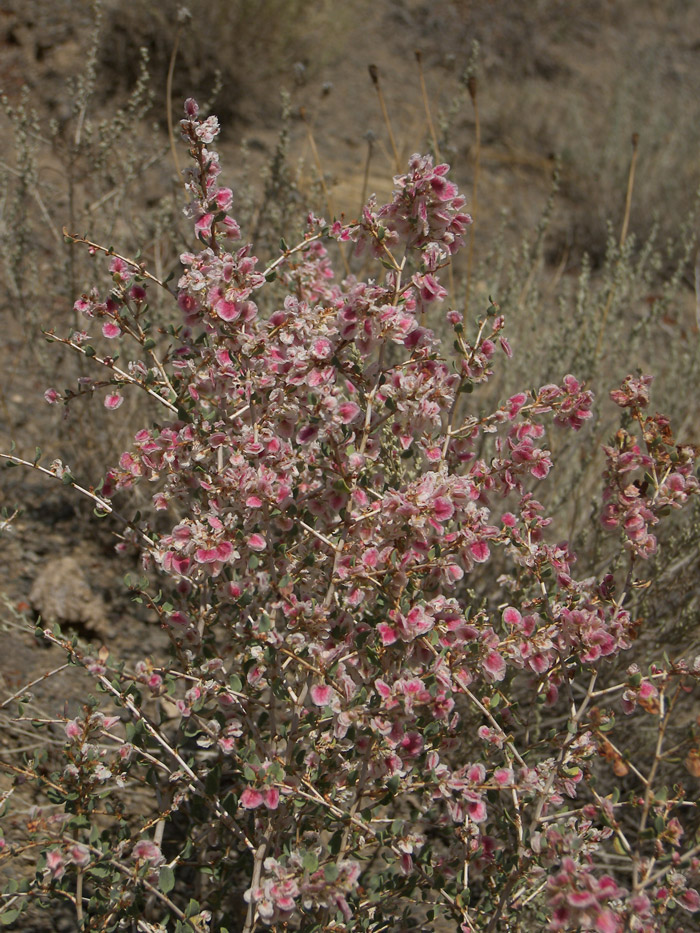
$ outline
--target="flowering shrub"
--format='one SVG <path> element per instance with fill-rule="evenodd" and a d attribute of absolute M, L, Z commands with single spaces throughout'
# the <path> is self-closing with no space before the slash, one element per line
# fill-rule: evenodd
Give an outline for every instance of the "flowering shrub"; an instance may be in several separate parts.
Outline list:
<path fill-rule="evenodd" d="M 605 451 L 602 521 L 621 536 L 620 554 L 601 573 L 578 580 L 571 545 L 548 539 L 551 521 L 535 494 L 556 465 L 547 441 L 549 430 L 580 430 L 591 416 L 592 393 L 573 376 L 511 396 L 493 411 L 480 410 L 475 392 L 511 354 L 503 317 L 493 303 L 471 331 L 455 310 L 445 311 L 453 342 L 446 346 L 426 324 L 426 312 L 448 298 L 439 276 L 461 246 L 470 218 L 445 166 L 414 155 L 388 206 L 369 202 L 358 222 L 329 224 L 310 214 L 306 238 L 262 270 L 231 215 L 233 192 L 220 184 L 216 118 L 200 119 L 195 101 L 187 100 L 182 128 L 193 162 L 186 181 L 198 250 L 184 253 L 176 297 L 183 322 L 170 330 L 167 348 L 149 320 L 149 291 L 164 286 L 139 263 L 109 252 L 112 289 L 83 295 L 75 306 L 110 344 L 99 353 L 87 332 L 58 339 L 103 367 L 105 379 L 83 379 L 76 393 L 45 395 L 52 404 L 97 391 L 113 411 L 133 385 L 161 406 L 162 419 L 142 429 L 93 497 L 102 511 L 120 514 L 134 485 L 151 485 L 154 517 L 126 520 L 120 549 L 137 546 L 160 591 L 141 590 L 172 642 L 172 659 L 142 658 L 131 672 L 106 655 L 91 657 L 57 631 L 41 631 L 87 669 L 121 710 L 120 720 L 87 704 L 83 717 L 65 722 L 65 766 L 49 778 L 33 770 L 58 810 L 34 816 L 30 834 L 44 846 L 32 884 L 10 890 L 5 916 L 12 923 L 30 895 L 71 900 L 85 929 L 220 930 L 407 930 L 444 919 L 461 931 L 531 930 L 671 931 L 700 907 L 698 846 L 683 842 L 690 807 L 682 787 L 660 788 L 669 717 L 700 672 L 700 663 L 676 658 L 609 678 L 641 627 L 630 608 L 640 563 L 658 547 L 651 528 L 698 493 L 692 446 L 676 444 L 666 418 L 647 415 L 649 377 L 629 378 L 611 396 L 624 411 L 624 425 Z M 630 765 L 613 736 L 615 705 L 621 713 L 652 717 L 659 733 L 653 760 Z M 327 245 L 372 258 L 375 278 L 336 280 Z M 144 781 L 156 787 L 155 810 L 142 821 L 127 808 L 129 786 Z M 122 364 L 112 344 L 135 340 L 139 357 Z M 625 788 L 602 789 L 611 767 Z M 48 471 L 74 482 L 62 463 Z"/>

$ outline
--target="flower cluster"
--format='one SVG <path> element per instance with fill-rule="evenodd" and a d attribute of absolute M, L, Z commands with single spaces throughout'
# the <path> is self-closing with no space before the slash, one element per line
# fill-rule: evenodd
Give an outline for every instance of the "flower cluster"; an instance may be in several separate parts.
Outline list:
<path fill-rule="evenodd" d="M 345 921 L 351 920 L 352 914 L 345 897 L 356 890 L 361 868 L 356 861 L 345 859 L 326 863 L 325 868 L 318 867 L 318 856 L 313 852 L 302 852 L 294 850 L 282 862 L 270 856 L 264 860 L 261 883 L 245 892 L 245 900 L 254 906 L 261 919 L 268 925 L 287 920 L 301 908 L 306 910 L 317 907 L 339 909 Z"/>
<path fill-rule="evenodd" d="M 627 548 L 640 557 L 649 557 L 656 551 L 657 539 L 649 530 L 658 523 L 660 515 L 670 508 L 680 509 L 691 496 L 697 495 L 700 487 L 693 473 L 697 449 L 689 445 L 676 445 L 667 419 L 661 415 L 643 417 L 642 409 L 648 405 L 648 387 L 652 379 L 647 376 L 640 379 L 628 377 L 619 389 L 611 392 L 611 397 L 619 406 L 630 410 L 639 436 L 624 428 L 618 430 L 614 444 L 604 446 L 607 462 L 602 520 L 607 528 L 622 528 Z"/>
<path fill-rule="evenodd" d="M 304 240 L 262 268 L 232 217 L 233 192 L 220 184 L 216 118 L 200 119 L 197 104 L 188 99 L 181 127 L 193 161 L 185 181 L 197 248 L 184 253 L 176 300 L 183 319 L 164 358 L 158 357 L 143 315 L 146 272 L 139 264 L 110 255 L 113 287 L 108 298 L 86 293 L 75 305 L 112 343 L 136 340 L 139 359 L 117 370 L 114 356 L 87 353 L 110 370 L 107 408 L 118 408 L 124 386 L 141 387 L 162 408 L 160 420 L 140 430 L 101 486 L 100 507 L 127 500 L 135 486 L 149 488 L 154 518 L 130 520 L 124 539 L 140 545 L 145 569 L 157 573 L 162 591 L 148 600 L 172 644 L 172 664 L 141 659 L 129 674 L 84 661 L 134 719 L 118 761 L 139 760 L 159 784 L 159 819 L 191 820 L 201 863 L 210 866 L 214 922 L 231 926 L 242 893 L 247 907 L 244 933 L 266 926 L 371 930 L 402 928 L 407 900 L 422 898 L 462 930 L 531 929 L 545 921 L 552 930 L 622 931 L 632 911 L 653 927 L 662 879 L 673 902 L 694 910 L 694 861 L 664 855 L 679 837 L 681 796 L 659 816 L 654 860 L 649 857 L 650 778 L 637 852 L 621 828 L 613 805 L 595 790 L 596 754 L 619 763 L 622 757 L 606 734 L 613 715 L 592 704 L 598 673 L 630 646 L 638 627 L 612 568 L 577 579 L 573 545 L 551 539 L 552 517 L 535 493 L 557 467 L 551 426 L 578 432 L 593 415 L 593 393 L 571 374 L 484 410 L 471 396 L 511 354 L 502 313 L 491 303 L 469 336 L 459 313 L 448 309 L 449 341 L 427 325 L 449 296 L 438 275 L 461 247 L 470 218 L 445 166 L 414 155 L 386 206 L 370 201 L 357 222 L 328 224 L 310 214 Z M 694 447 L 676 445 L 664 417 L 643 417 L 650 379 L 629 377 L 612 398 L 624 409 L 625 426 L 606 450 L 604 525 L 623 529 L 630 564 L 655 552 L 654 525 L 697 493 Z M 133 840 L 119 842 L 135 873 L 187 919 L 178 897 L 192 870 L 192 842 Z M 87 737 L 101 722 L 88 715 L 65 725 L 72 770 L 61 790 L 80 795 L 121 772 Z M 659 717 L 671 678 L 684 684 L 698 673 L 678 664 L 664 681 L 632 670 L 618 691 L 627 712 L 638 706 Z M 335 279 L 332 260 L 337 240 L 377 258 L 375 277 Z M 629 863 L 629 885 L 604 873 L 601 856 L 613 837 Z M 64 848 L 47 863 L 51 883 L 63 883 Z M 150 701 L 158 703 L 158 719 L 138 711 Z M 65 342 L 85 353 L 89 335 Z M 552 714 L 545 729 L 529 708 Z"/>

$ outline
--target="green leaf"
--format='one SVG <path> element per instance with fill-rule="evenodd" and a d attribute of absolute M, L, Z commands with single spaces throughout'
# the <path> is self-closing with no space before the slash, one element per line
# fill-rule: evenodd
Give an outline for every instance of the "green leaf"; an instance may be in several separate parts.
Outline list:
<path fill-rule="evenodd" d="M 222 799 L 222 805 L 227 812 L 232 816 L 234 816 L 238 809 L 238 800 L 235 794 L 230 792 Z"/>
<path fill-rule="evenodd" d="M 185 912 L 185 917 L 189 918 L 200 912 L 200 906 L 197 900 L 191 898 Z"/>
<path fill-rule="evenodd" d="M 326 881 L 331 882 L 336 881 L 339 875 L 339 871 L 338 866 L 334 863 L 328 863 L 324 868 L 324 877 Z"/>
<path fill-rule="evenodd" d="M 303 859 L 303 866 L 305 870 L 311 873 L 315 872 L 318 868 L 319 863 L 317 854 L 313 852 L 306 852 Z"/>
<path fill-rule="evenodd" d="M 0 923 L 7 926 L 15 921 L 19 917 L 20 913 L 20 909 L 11 909 L 0 914 Z"/>
<path fill-rule="evenodd" d="M 159 873 L 159 885 L 160 889 L 164 894 L 168 894 L 175 886 L 175 875 L 173 869 L 168 865 L 162 867 Z"/>
<path fill-rule="evenodd" d="M 221 765 L 216 765 L 208 771 L 205 781 L 205 791 L 210 796 L 214 796 L 218 790 L 221 776 Z"/>
<path fill-rule="evenodd" d="M 243 768 L 243 774 L 245 779 L 250 782 L 254 782 L 256 779 L 256 773 L 249 765 L 245 764 Z"/>

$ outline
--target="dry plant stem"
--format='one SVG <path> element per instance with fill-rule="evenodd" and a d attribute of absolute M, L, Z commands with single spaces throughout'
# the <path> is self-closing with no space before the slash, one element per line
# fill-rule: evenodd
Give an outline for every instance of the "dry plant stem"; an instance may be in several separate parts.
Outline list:
<path fill-rule="evenodd" d="M 302 782 L 309 792 L 302 791 L 297 787 L 292 788 L 295 794 L 317 803 L 325 807 L 338 818 L 345 820 L 356 826 L 376 840 L 377 833 L 371 824 L 360 817 L 347 813 L 323 796 L 308 779 L 302 777 Z M 455 898 L 446 891 L 440 887 L 441 896 L 457 916 L 461 919 L 462 912 L 455 902 Z M 400 858 L 402 853 L 397 845 L 389 843 L 389 848 Z M 422 877 L 426 877 L 420 866 L 416 866 Z M 280 787 L 287 787 L 281 783 Z"/>
<path fill-rule="evenodd" d="M 627 236 L 631 207 L 634 183 L 636 163 L 638 154 L 638 146 L 639 136 L 635 132 L 632 136 L 632 145 L 633 149 L 628 176 L 625 205 L 625 210 L 618 248 L 622 251 Z M 615 285 L 613 280 L 603 313 L 596 345 L 595 357 L 596 361 L 600 354 L 608 316 L 611 308 L 615 292 Z M 618 267 L 621 261 L 621 256 L 618 260 Z"/>
<path fill-rule="evenodd" d="M 340 546 L 335 543 L 302 520 L 299 520 L 298 524 L 336 553 Z"/>
<path fill-rule="evenodd" d="M 694 273 L 694 283 L 696 303 L 696 323 L 699 333 L 700 331 L 700 250 L 697 251 Z"/>
<path fill-rule="evenodd" d="M 598 674 L 596 670 L 591 675 L 586 693 L 577 709 L 572 698 L 572 704 L 570 724 L 576 729 L 570 732 L 557 757 L 555 765 L 550 774 L 545 787 L 540 795 L 535 815 L 531 823 L 531 832 L 535 830 L 540 818 L 549 793 L 554 782 L 557 768 L 565 762 L 569 746 L 577 734 L 577 729 L 581 722 L 583 715 L 591 700 Z"/>
<path fill-rule="evenodd" d="M 4 708 L 28 691 L 34 686 L 61 672 L 70 666 L 70 663 L 66 663 L 44 674 L 32 681 L 26 684 L 16 692 L 1 703 L 0 704 L 0 709 Z"/>
<path fill-rule="evenodd" d="M 372 139 L 368 138 L 367 141 L 368 145 L 363 177 L 363 182 L 360 205 L 358 213 L 358 217 L 361 217 L 364 206 L 366 202 L 369 176 L 370 165 L 373 152 Z M 698 268 L 700 271 L 700 254 L 699 252 Z M 698 299 L 700 305 L 700 296 Z M 700 272 L 698 272 L 698 276 L 700 276 Z"/>
<path fill-rule="evenodd" d="M 94 677 L 99 681 L 105 690 L 116 698 L 128 709 L 134 720 L 142 722 L 144 728 L 151 736 L 168 754 L 172 756 L 179 766 L 190 779 L 197 790 L 203 798 L 212 804 L 218 816 L 224 824 L 229 829 L 252 850 L 252 844 L 245 834 L 230 818 L 217 799 L 211 797 L 207 792 L 202 781 L 172 746 L 153 725 L 145 714 L 136 707 L 131 697 L 122 693 L 114 687 L 110 681 L 103 674 L 98 674 Z M 61 648 L 82 663 L 82 659 L 71 645 L 55 637 L 49 630 L 45 629 L 42 637 Z"/>
<path fill-rule="evenodd" d="M 294 660 L 300 665 L 318 676 L 323 678 L 325 675 L 319 668 L 313 665 L 284 647 L 279 647 L 279 652 L 287 656 L 288 660 L 283 666 L 289 663 L 290 660 Z"/>
<path fill-rule="evenodd" d="M 631 844 L 617 821 L 615 821 L 614 830 L 622 846 L 626 851 L 630 857 L 634 858 L 634 851 Z M 595 788 L 591 788 L 591 793 L 599 806 L 603 807 L 603 801 Z"/>
<path fill-rule="evenodd" d="M 120 183 L 85 208 L 87 214 L 92 214 L 113 198 L 124 191 L 125 185 Z M 143 173 L 154 165 L 162 163 L 164 156 L 169 152 L 169 147 L 166 146 L 158 151 L 142 165 L 141 172 Z"/>
<path fill-rule="evenodd" d="M 294 708 L 290 725 L 285 756 L 287 766 L 289 766 L 293 756 L 300 718 L 300 714 L 307 697 L 310 683 L 310 678 L 307 676 L 306 682 L 299 693 L 299 696 L 295 698 L 293 694 L 290 690 L 294 704 Z"/>
<path fill-rule="evenodd" d="M 165 101 L 169 141 L 171 154 L 177 177 L 179 183 L 184 185 L 184 178 L 180 167 L 175 140 L 172 111 L 172 87 L 177 53 L 178 49 L 182 27 L 180 23 L 177 28 L 175 36 L 167 74 Z"/>
<path fill-rule="evenodd" d="M 521 907 L 525 906 L 537 897 L 547 886 L 546 882 L 544 882 L 536 888 L 523 901 L 519 902 Z M 515 900 L 518 901 L 518 896 L 517 894 Z"/>
<path fill-rule="evenodd" d="M 143 878 L 139 881 L 147 890 L 163 903 L 182 921 L 186 921 L 187 919 L 184 913 L 163 893 L 154 886 L 147 880 L 147 879 Z M 131 876 L 132 872 L 115 860 L 109 859 L 108 864 L 118 870 L 123 874 Z M 90 850 L 96 855 L 102 856 L 102 851 L 89 845 Z"/>
<path fill-rule="evenodd" d="M 54 223 L 52 218 L 43 200 L 37 187 L 32 187 L 31 192 L 53 236 L 57 243 L 62 243 L 62 238 L 60 232 Z M 4 162 L 0 161 L 0 167 L 5 171 L 17 176 L 21 177 L 22 173 Z"/>
<path fill-rule="evenodd" d="M 378 96 L 383 117 L 389 137 L 394 158 L 395 170 L 398 175 L 401 171 L 401 163 L 386 104 L 379 80 L 379 73 L 376 65 L 370 65 L 368 69 L 373 84 L 376 90 Z"/>
<path fill-rule="evenodd" d="M 138 379 L 116 366 L 110 358 L 101 357 L 95 354 L 90 357 L 90 359 L 112 371 L 117 375 L 120 382 L 128 383 L 140 387 L 149 395 L 173 413 L 177 414 L 177 406 L 152 389 L 145 387 Z M 54 341 L 60 343 L 69 347 L 76 352 L 87 357 L 86 348 L 75 343 L 70 339 L 57 336 L 53 331 L 43 331 L 44 335 Z M 160 369 L 160 362 L 157 367 Z"/>
<path fill-rule="evenodd" d="M 83 896 L 83 872 L 81 868 L 77 869 L 75 902 L 76 912 L 76 918 L 79 928 L 82 929 L 84 921 L 83 908 L 82 902 Z"/>
<path fill-rule="evenodd" d="M 448 425 L 441 453 L 441 461 L 446 460 L 450 442 L 464 430 L 470 430 L 475 426 L 469 418 L 465 426 L 464 422 L 459 428 L 455 429 L 454 424 L 458 416 L 459 402 L 462 396 L 461 389 L 466 379 L 462 376 L 448 416 Z M 457 334 L 457 342 L 467 364 L 472 362 L 476 349 L 479 345 L 486 325 L 486 320 L 482 320 L 472 349 L 468 349 L 462 334 Z M 453 266 L 450 264 L 450 272 Z"/>
<path fill-rule="evenodd" d="M 269 842 L 269 836 L 272 822 L 268 821 L 267 833 L 255 852 L 253 873 L 251 883 L 251 890 L 254 891 L 259 885 L 263 865 Z M 251 897 L 248 907 L 245 924 L 242 933 L 250 933 L 254 930 L 257 917 L 257 910 L 255 904 L 255 899 Z"/>
<path fill-rule="evenodd" d="M 446 460 L 450 442 L 453 436 L 454 423 L 456 418 L 458 402 L 460 395 L 462 386 L 464 383 L 464 377 L 461 377 L 459 384 L 452 403 L 448 418 L 448 424 L 445 439 L 441 453 L 441 460 L 444 461 Z"/>
<path fill-rule="evenodd" d="M 606 736 L 605 735 L 605 740 L 608 746 L 623 760 L 630 770 L 640 781 L 646 788 L 647 785 L 647 780 L 639 769 L 631 761 L 627 760 L 621 749 Z"/>
<path fill-rule="evenodd" d="M 467 275 L 463 317 L 466 325 L 468 312 L 472 277 L 476 219 L 477 215 L 477 195 L 480 169 L 481 147 L 481 132 L 477 92 L 478 88 L 477 79 L 472 75 L 468 82 L 468 88 L 473 107 L 475 120 L 475 135 L 474 172 L 472 190 L 472 202 L 470 206 L 470 213 L 472 217 L 472 223 L 469 227 L 469 238 L 467 262 Z"/>
<path fill-rule="evenodd" d="M 360 454 L 364 454 L 370 433 L 374 400 L 379 389 L 383 378 L 384 348 L 381 349 L 378 362 L 378 375 L 374 385 L 368 396 L 362 435 L 358 449 Z M 335 548 L 334 564 L 331 573 L 329 586 L 324 599 L 324 608 L 329 609 L 335 592 L 335 579 L 345 545 L 345 533 Z M 396 292 L 400 287 L 400 280 L 401 270 L 397 267 L 397 275 Z M 357 488 L 357 479 L 355 479 L 350 494 Z"/>
<path fill-rule="evenodd" d="M 597 677 L 597 671 L 593 671 L 591 676 L 586 694 L 578 708 L 572 707 L 571 725 L 575 728 L 570 732 L 562 746 L 545 785 L 539 796 L 534 815 L 530 823 L 529 832 L 534 832 L 540 820 L 546 802 L 554 782 L 558 770 L 566 761 L 568 749 L 577 734 L 584 713 L 591 699 Z M 493 915 L 484 933 L 493 933 L 505 908 L 511 899 L 511 893 L 517 882 L 520 866 L 516 866 L 512 871 L 509 879 L 504 887 Z"/>
<path fill-rule="evenodd" d="M 323 170 L 312 129 L 307 117 L 305 109 L 303 107 L 298 111 L 306 129 L 308 142 L 311 149 L 317 173 L 329 214 L 332 219 L 335 215 L 333 204 L 326 184 Z"/>
<path fill-rule="evenodd" d="M 124 525 L 139 535 L 139 536 L 149 549 L 152 547 L 152 540 L 136 525 L 127 519 L 114 509 L 108 501 L 98 495 L 93 491 L 82 486 L 71 479 L 67 484 L 78 492 L 92 500 L 102 511 L 115 517 Z M 38 464 L 10 454 L 0 453 L 0 458 L 16 464 L 28 467 L 54 479 L 63 482 L 54 472 Z"/>
<path fill-rule="evenodd" d="M 441 158 L 435 130 L 432 117 L 425 79 L 422 58 L 422 53 L 419 49 L 414 52 L 418 67 L 422 98 L 432 144 L 434 155 L 437 162 L 441 162 Z"/>
<path fill-rule="evenodd" d="M 646 888 L 657 883 L 665 877 L 668 873 L 669 869 L 667 866 L 648 877 L 642 884 L 642 888 Z M 679 857 L 678 866 L 687 863 L 700 854 L 700 845 L 697 845 Z"/>
<path fill-rule="evenodd" d="M 310 243 L 322 238 L 323 233 L 318 233 L 307 237 L 293 247 L 284 251 L 282 255 L 268 265 L 265 269 L 263 274 L 267 279 L 275 269 L 286 261 L 288 257 L 304 249 Z"/>
<path fill-rule="evenodd" d="M 345 828 L 342 839 L 337 859 L 338 862 L 342 859 L 348 846 L 352 822 L 360 806 L 368 773 L 368 752 L 363 759 L 362 768 L 355 793 L 355 798 L 349 812 L 350 820 Z"/>
<path fill-rule="evenodd" d="M 39 775 L 34 771 L 27 768 L 22 768 L 18 766 L 12 765 L 0 760 L 0 768 L 6 772 L 19 776 L 25 780 L 31 780 L 39 777 L 43 785 L 51 788 L 56 791 L 60 792 L 60 787 L 44 775 Z"/>
<path fill-rule="evenodd" d="M 665 691 L 663 685 L 659 691 L 659 723 L 657 739 L 653 762 L 647 779 L 644 797 L 644 803 L 640 820 L 638 832 L 639 838 L 643 838 L 654 796 L 653 789 L 654 780 L 662 757 L 662 749 L 669 717 L 674 705 L 673 701 L 667 705 Z M 633 887 L 636 893 L 640 888 L 639 865 L 639 856 L 634 860 L 633 877 Z M 647 877 L 653 867 L 655 860 L 651 858 L 646 873 Z"/>
<path fill-rule="evenodd" d="M 92 250 L 98 251 L 121 260 L 131 268 L 135 270 L 140 277 L 152 282 L 172 295 L 171 291 L 165 283 L 147 271 L 144 263 L 139 263 L 125 256 L 119 254 L 110 248 L 94 242 L 78 234 L 71 234 L 64 225 L 62 231 L 63 237 L 68 241 L 79 243 L 86 245 Z"/>
<path fill-rule="evenodd" d="M 635 132 L 632 137 L 632 143 L 633 151 L 630 164 L 626 194 L 625 206 L 625 210 L 619 245 L 621 249 L 626 239 L 629 225 L 636 164 L 638 153 L 638 148 L 639 136 Z"/>
<path fill-rule="evenodd" d="M 318 150 L 312 128 L 307 118 L 305 107 L 300 108 L 300 115 L 307 132 L 307 136 L 312 153 L 317 173 L 323 192 L 327 209 L 332 222 L 335 218 L 335 211 L 333 201 L 326 184 L 323 170 Z M 338 243 L 339 250 L 346 274 L 350 274 L 349 264 L 342 245 Z"/>
<path fill-rule="evenodd" d="M 521 767 L 527 767 L 526 762 L 516 748 L 513 743 L 496 720 L 493 715 L 470 690 L 466 687 L 465 694 L 489 721 L 491 725 L 499 734 L 515 759 L 517 760 Z"/>

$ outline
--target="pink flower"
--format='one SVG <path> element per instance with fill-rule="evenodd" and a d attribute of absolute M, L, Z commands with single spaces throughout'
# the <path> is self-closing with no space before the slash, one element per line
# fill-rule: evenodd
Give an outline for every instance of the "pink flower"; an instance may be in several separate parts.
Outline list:
<path fill-rule="evenodd" d="M 114 322 L 107 321 L 103 324 L 102 328 L 102 332 L 105 337 L 109 339 L 115 338 L 120 336 L 122 332 L 119 326 Z"/>
<path fill-rule="evenodd" d="M 74 844 L 69 850 L 69 854 L 72 862 L 80 867 L 83 867 L 90 863 L 91 855 L 89 848 L 81 844 Z"/>
<path fill-rule="evenodd" d="M 467 803 L 467 811 L 472 820 L 478 823 L 486 820 L 487 816 L 487 809 L 484 801 L 480 799 L 473 801 Z"/>
<path fill-rule="evenodd" d="M 522 624 L 522 617 L 519 611 L 513 607 L 507 607 L 503 612 L 503 622 L 508 625 L 519 626 Z"/>
<path fill-rule="evenodd" d="M 149 862 L 155 867 L 164 861 L 160 848 L 152 841 L 143 839 L 136 843 L 132 850 L 132 858 L 136 860 L 144 860 Z"/>
<path fill-rule="evenodd" d="M 349 401 L 341 404 L 338 408 L 338 414 L 342 423 L 344 424 L 348 424 L 355 420 L 361 412 L 360 407 L 355 402 Z"/>
<path fill-rule="evenodd" d="M 195 131 L 197 136 L 207 145 L 213 142 L 219 132 L 219 126 L 218 119 L 214 116 L 210 116 L 201 123 L 197 125 Z"/>
<path fill-rule="evenodd" d="M 488 544 L 484 541 L 476 541 L 469 546 L 469 550 L 472 556 L 477 563 L 482 563 L 487 561 L 490 556 L 490 550 Z"/>
<path fill-rule="evenodd" d="M 120 282 L 128 282 L 133 277 L 134 271 L 124 260 L 119 257 L 113 257 L 110 263 L 109 268 L 113 276 Z"/>
<path fill-rule="evenodd" d="M 499 681 L 504 680 L 506 669 L 506 665 L 502 656 L 497 651 L 490 651 L 484 659 L 483 663 L 483 667 L 488 676 L 488 680 Z"/>
<path fill-rule="evenodd" d="M 682 906 L 687 910 L 691 912 L 695 912 L 700 911 L 700 895 L 697 890 L 693 888 L 690 888 L 683 892 L 679 899 Z"/>
<path fill-rule="evenodd" d="M 450 500 L 442 496 L 437 496 L 433 503 L 433 513 L 436 519 L 440 522 L 448 521 L 454 514 L 454 506 Z"/>
<path fill-rule="evenodd" d="M 509 768 L 498 768 L 493 773 L 494 779 L 499 786 L 504 786 L 512 783 L 514 779 L 513 771 Z"/>
<path fill-rule="evenodd" d="M 46 866 L 50 873 L 53 879 L 59 880 L 65 873 L 64 858 L 59 849 L 50 850 L 46 855 Z"/>
<path fill-rule="evenodd" d="M 65 724 L 64 728 L 66 735 L 69 739 L 75 739 L 82 735 L 83 728 L 77 719 L 73 719 Z"/>
<path fill-rule="evenodd" d="M 599 933 L 620 933 L 622 926 L 615 914 L 608 909 L 597 912 L 595 930 Z"/>
<path fill-rule="evenodd" d="M 216 205 L 219 211 L 229 211 L 233 205 L 233 191 L 229 188 L 220 188 L 217 192 L 215 197 Z"/>
<path fill-rule="evenodd" d="M 110 410 L 115 410 L 123 404 L 124 398 L 119 392 L 109 393 L 105 398 L 104 403 L 105 407 Z"/>
<path fill-rule="evenodd" d="M 377 627 L 377 631 L 379 634 L 383 645 L 387 646 L 396 642 L 398 637 L 395 629 L 386 623 L 380 623 Z"/>
<path fill-rule="evenodd" d="M 204 239 L 208 238 L 211 236 L 214 213 L 205 213 L 196 221 L 194 227 L 195 233 L 199 238 Z"/>
<path fill-rule="evenodd" d="M 214 310 L 221 319 L 227 322 L 232 322 L 236 320 L 240 317 L 242 309 L 242 303 L 237 301 L 228 301 L 222 298 L 214 304 Z"/>
<path fill-rule="evenodd" d="M 267 543 L 263 535 L 256 533 L 250 535 L 248 539 L 248 547 L 252 550 L 260 552 L 266 549 Z"/>
<path fill-rule="evenodd" d="M 310 691 L 311 697 L 314 703 L 319 706 L 325 706 L 329 704 L 334 694 L 333 688 L 326 684 L 319 684 L 312 686 Z"/>
<path fill-rule="evenodd" d="M 252 787 L 246 787 L 242 793 L 240 799 L 240 805 L 245 809 L 254 809 L 260 806 L 264 803 L 264 797 L 261 791 Z"/>
<path fill-rule="evenodd" d="M 224 541 L 219 543 L 216 548 L 217 560 L 224 562 L 228 561 L 232 558 L 234 551 L 233 545 L 228 541 Z"/>

